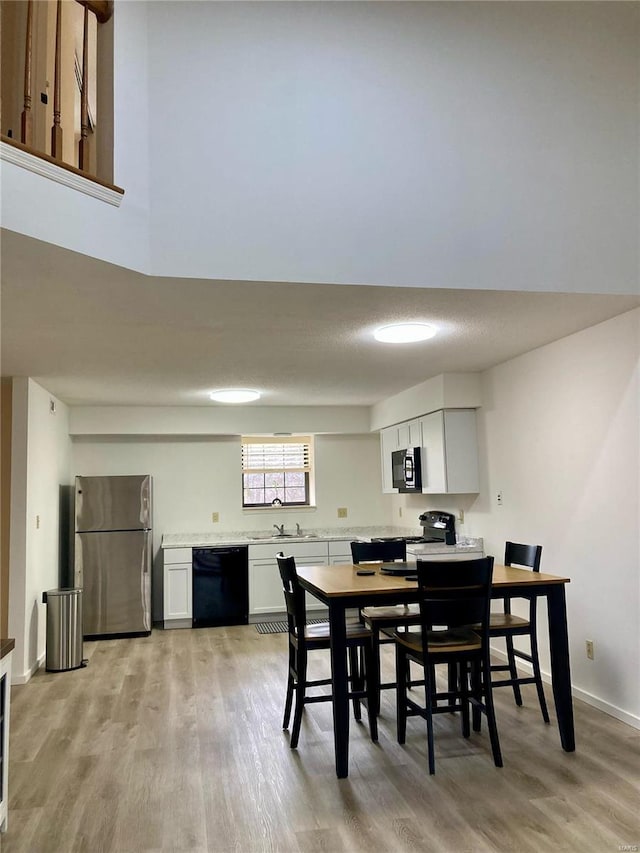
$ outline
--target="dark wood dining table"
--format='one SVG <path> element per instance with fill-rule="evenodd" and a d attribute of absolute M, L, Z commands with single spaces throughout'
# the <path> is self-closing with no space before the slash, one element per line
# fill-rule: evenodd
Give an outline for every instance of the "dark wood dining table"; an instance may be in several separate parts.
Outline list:
<path fill-rule="evenodd" d="M 368 606 L 416 602 L 417 598 L 417 582 L 380 573 L 380 565 L 368 564 L 366 568 L 375 568 L 375 575 L 358 575 L 357 570 L 363 567 L 352 564 L 325 566 L 319 565 L 299 566 L 297 570 L 301 586 L 328 607 L 331 638 L 331 670 L 332 676 L 335 765 L 338 778 L 348 777 L 349 755 L 349 714 L 346 642 L 346 609 Z M 551 678 L 558 726 L 562 748 L 567 752 L 575 751 L 575 744 L 565 589 L 569 578 L 494 564 L 492 598 L 515 597 L 521 598 L 546 597 L 550 648 Z"/>

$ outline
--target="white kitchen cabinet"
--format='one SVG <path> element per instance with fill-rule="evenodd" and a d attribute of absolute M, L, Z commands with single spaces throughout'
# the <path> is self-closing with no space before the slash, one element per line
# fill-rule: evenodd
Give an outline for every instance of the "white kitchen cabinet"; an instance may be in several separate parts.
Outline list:
<path fill-rule="evenodd" d="M 398 489 L 393 487 L 392 464 L 392 452 L 398 449 L 398 428 L 395 426 L 380 430 L 381 467 L 382 477 L 382 491 L 386 494 L 394 494 L 398 493 Z"/>
<path fill-rule="evenodd" d="M 414 447 L 418 447 L 422 445 L 421 427 L 420 419 L 414 419 L 414 420 L 401 423 L 397 425 L 398 434 L 397 441 L 397 449 L 405 449 Z"/>
<path fill-rule="evenodd" d="M 282 543 L 249 545 L 249 616 L 258 616 L 283 611 L 285 607 L 281 580 L 275 555 L 281 551 L 287 555 L 295 557 L 297 565 L 312 564 L 326 565 L 328 561 L 327 540 L 317 540 L 306 542 L 289 542 L 285 539 Z M 312 611 L 324 607 L 321 603 L 309 595 L 307 601 L 307 610 Z"/>
<path fill-rule="evenodd" d="M 352 559 L 351 546 L 350 547 L 351 539 L 347 540 L 337 540 L 329 541 L 328 546 L 329 565 L 338 565 L 351 563 Z"/>
<path fill-rule="evenodd" d="M 282 584 L 276 560 L 272 558 L 264 560 L 249 560 L 249 614 L 258 615 L 282 611 L 284 607 Z"/>
<path fill-rule="evenodd" d="M 475 493 L 479 491 L 478 452 L 475 409 L 452 409 L 437 411 L 420 418 L 422 437 L 422 492 L 426 494 L 452 494 Z"/>
<path fill-rule="evenodd" d="M 164 548 L 163 553 L 163 620 L 164 628 L 192 628 L 192 548 Z"/>

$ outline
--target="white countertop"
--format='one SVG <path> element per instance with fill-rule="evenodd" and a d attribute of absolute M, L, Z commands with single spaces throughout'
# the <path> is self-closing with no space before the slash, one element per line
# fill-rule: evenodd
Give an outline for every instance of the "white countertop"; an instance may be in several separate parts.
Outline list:
<path fill-rule="evenodd" d="M 425 554 L 445 554 L 458 553 L 462 554 L 483 553 L 484 547 L 482 538 L 476 538 L 469 544 L 464 544 L 448 545 L 437 543 L 407 543 L 407 552 L 418 557 Z"/>
<path fill-rule="evenodd" d="M 171 533 L 163 535 L 161 547 L 166 548 L 191 547 L 210 547 L 230 545 L 244 545 L 287 541 L 292 542 L 300 542 L 318 540 L 325 541 L 367 539 L 378 536 L 397 536 L 420 535 L 420 531 L 390 527 L 345 527 L 343 528 L 321 528 L 303 529 L 301 536 L 290 535 L 279 537 L 267 530 L 245 531 L 228 531 L 224 533 Z"/>
<path fill-rule="evenodd" d="M 420 531 L 409 529 L 389 527 L 346 527 L 342 528 L 316 528 L 303 531 L 301 536 L 272 536 L 269 531 L 230 531 L 223 533 L 179 533 L 163 534 L 161 548 L 208 547 L 239 545 L 248 545 L 261 543 L 302 542 L 318 540 L 323 541 L 358 540 L 367 540 L 373 537 L 380 537 L 420 535 Z M 445 545 L 437 543 L 409 543 L 407 549 L 416 555 L 424 553 L 441 553 L 483 551 L 483 539 L 474 539 L 472 545 Z"/>

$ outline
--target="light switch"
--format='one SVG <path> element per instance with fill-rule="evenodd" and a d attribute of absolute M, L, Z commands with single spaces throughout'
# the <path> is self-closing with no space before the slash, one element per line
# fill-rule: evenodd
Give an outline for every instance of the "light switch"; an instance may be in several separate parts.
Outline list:
<path fill-rule="evenodd" d="M 337 510 L 337 514 L 338 518 L 346 518 L 348 513 L 346 507 L 339 507 Z"/>

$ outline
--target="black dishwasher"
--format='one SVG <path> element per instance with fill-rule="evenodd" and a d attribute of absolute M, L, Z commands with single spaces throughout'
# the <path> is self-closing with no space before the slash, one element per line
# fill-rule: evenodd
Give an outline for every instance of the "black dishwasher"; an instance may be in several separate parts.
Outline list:
<path fill-rule="evenodd" d="M 193 549 L 192 560 L 193 584 L 193 627 L 211 627 L 244 624 L 248 624 L 248 546 L 226 547 Z"/>

